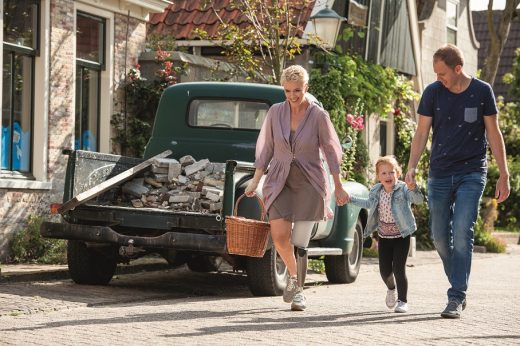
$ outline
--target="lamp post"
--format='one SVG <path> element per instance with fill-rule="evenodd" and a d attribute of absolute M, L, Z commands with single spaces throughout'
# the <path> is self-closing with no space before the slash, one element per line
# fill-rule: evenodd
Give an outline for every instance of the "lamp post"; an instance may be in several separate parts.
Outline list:
<path fill-rule="evenodd" d="M 342 22 L 347 20 L 346 18 L 338 15 L 334 10 L 330 9 L 326 6 L 325 8 L 319 11 L 314 15 L 309 18 L 313 24 L 315 33 L 317 37 L 321 40 L 323 48 L 328 49 L 335 47 L 336 42 L 340 27 Z"/>

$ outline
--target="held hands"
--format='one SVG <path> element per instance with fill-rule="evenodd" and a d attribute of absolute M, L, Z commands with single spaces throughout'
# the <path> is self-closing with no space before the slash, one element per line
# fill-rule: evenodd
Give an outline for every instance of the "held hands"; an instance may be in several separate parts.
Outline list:
<path fill-rule="evenodd" d="M 338 206 L 342 206 L 350 202 L 350 197 L 347 192 L 342 188 L 344 187 L 339 187 L 335 189 L 335 193 L 336 203 Z"/>
<path fill-rule="evenodd" d="M 410 168 L 406 174 L 405 178 L 405 182 L 409 190 L 413 190 L 417 187 L 415 178 L 416 170 L 415 168 Z"/>

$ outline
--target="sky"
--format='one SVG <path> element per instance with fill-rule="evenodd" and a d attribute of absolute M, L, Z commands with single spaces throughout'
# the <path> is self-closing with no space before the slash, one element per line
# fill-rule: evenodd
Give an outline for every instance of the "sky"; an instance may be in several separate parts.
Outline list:
<path fill-rule="evenodd" d="M 471 10 L 474 11 L 487 10 L 488 2 L 488 0 L 469 0 L 471 1 L 470 6 Z M 503 10 L 505 6 L 506 0 L 493 0 L 493 9 Z"/>

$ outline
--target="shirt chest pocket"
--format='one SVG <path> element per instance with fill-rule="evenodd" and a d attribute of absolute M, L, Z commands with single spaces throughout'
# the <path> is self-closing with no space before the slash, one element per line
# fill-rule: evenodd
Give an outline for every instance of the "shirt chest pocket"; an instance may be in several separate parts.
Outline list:
<path fill-rule="evenodd" d="M 464 121 L 468 123 L 472 123 L 476 121 L 477 121 L 478 112 L 478 108 L 476 107 L 472 107 L 470 108 L 465 108 L 464 111 Z"/>

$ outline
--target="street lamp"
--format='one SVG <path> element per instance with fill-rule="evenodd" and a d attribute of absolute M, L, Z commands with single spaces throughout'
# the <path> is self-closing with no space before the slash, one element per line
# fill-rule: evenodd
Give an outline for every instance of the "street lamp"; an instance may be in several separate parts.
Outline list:
<path fill-rule="evenodd" d="M 334 10 L 330 9 L 326 6 L 325 8 L 319 11 L 314 15 L 309 18 L 313 24 L 315 33 L 317 37 L 321 40 L 322 46 L 326 49 L 330 49 L 335 47 L 336 42 L 340 27 L 342 22 L 347 20 L 346 18 L 339 16 Z"/>

